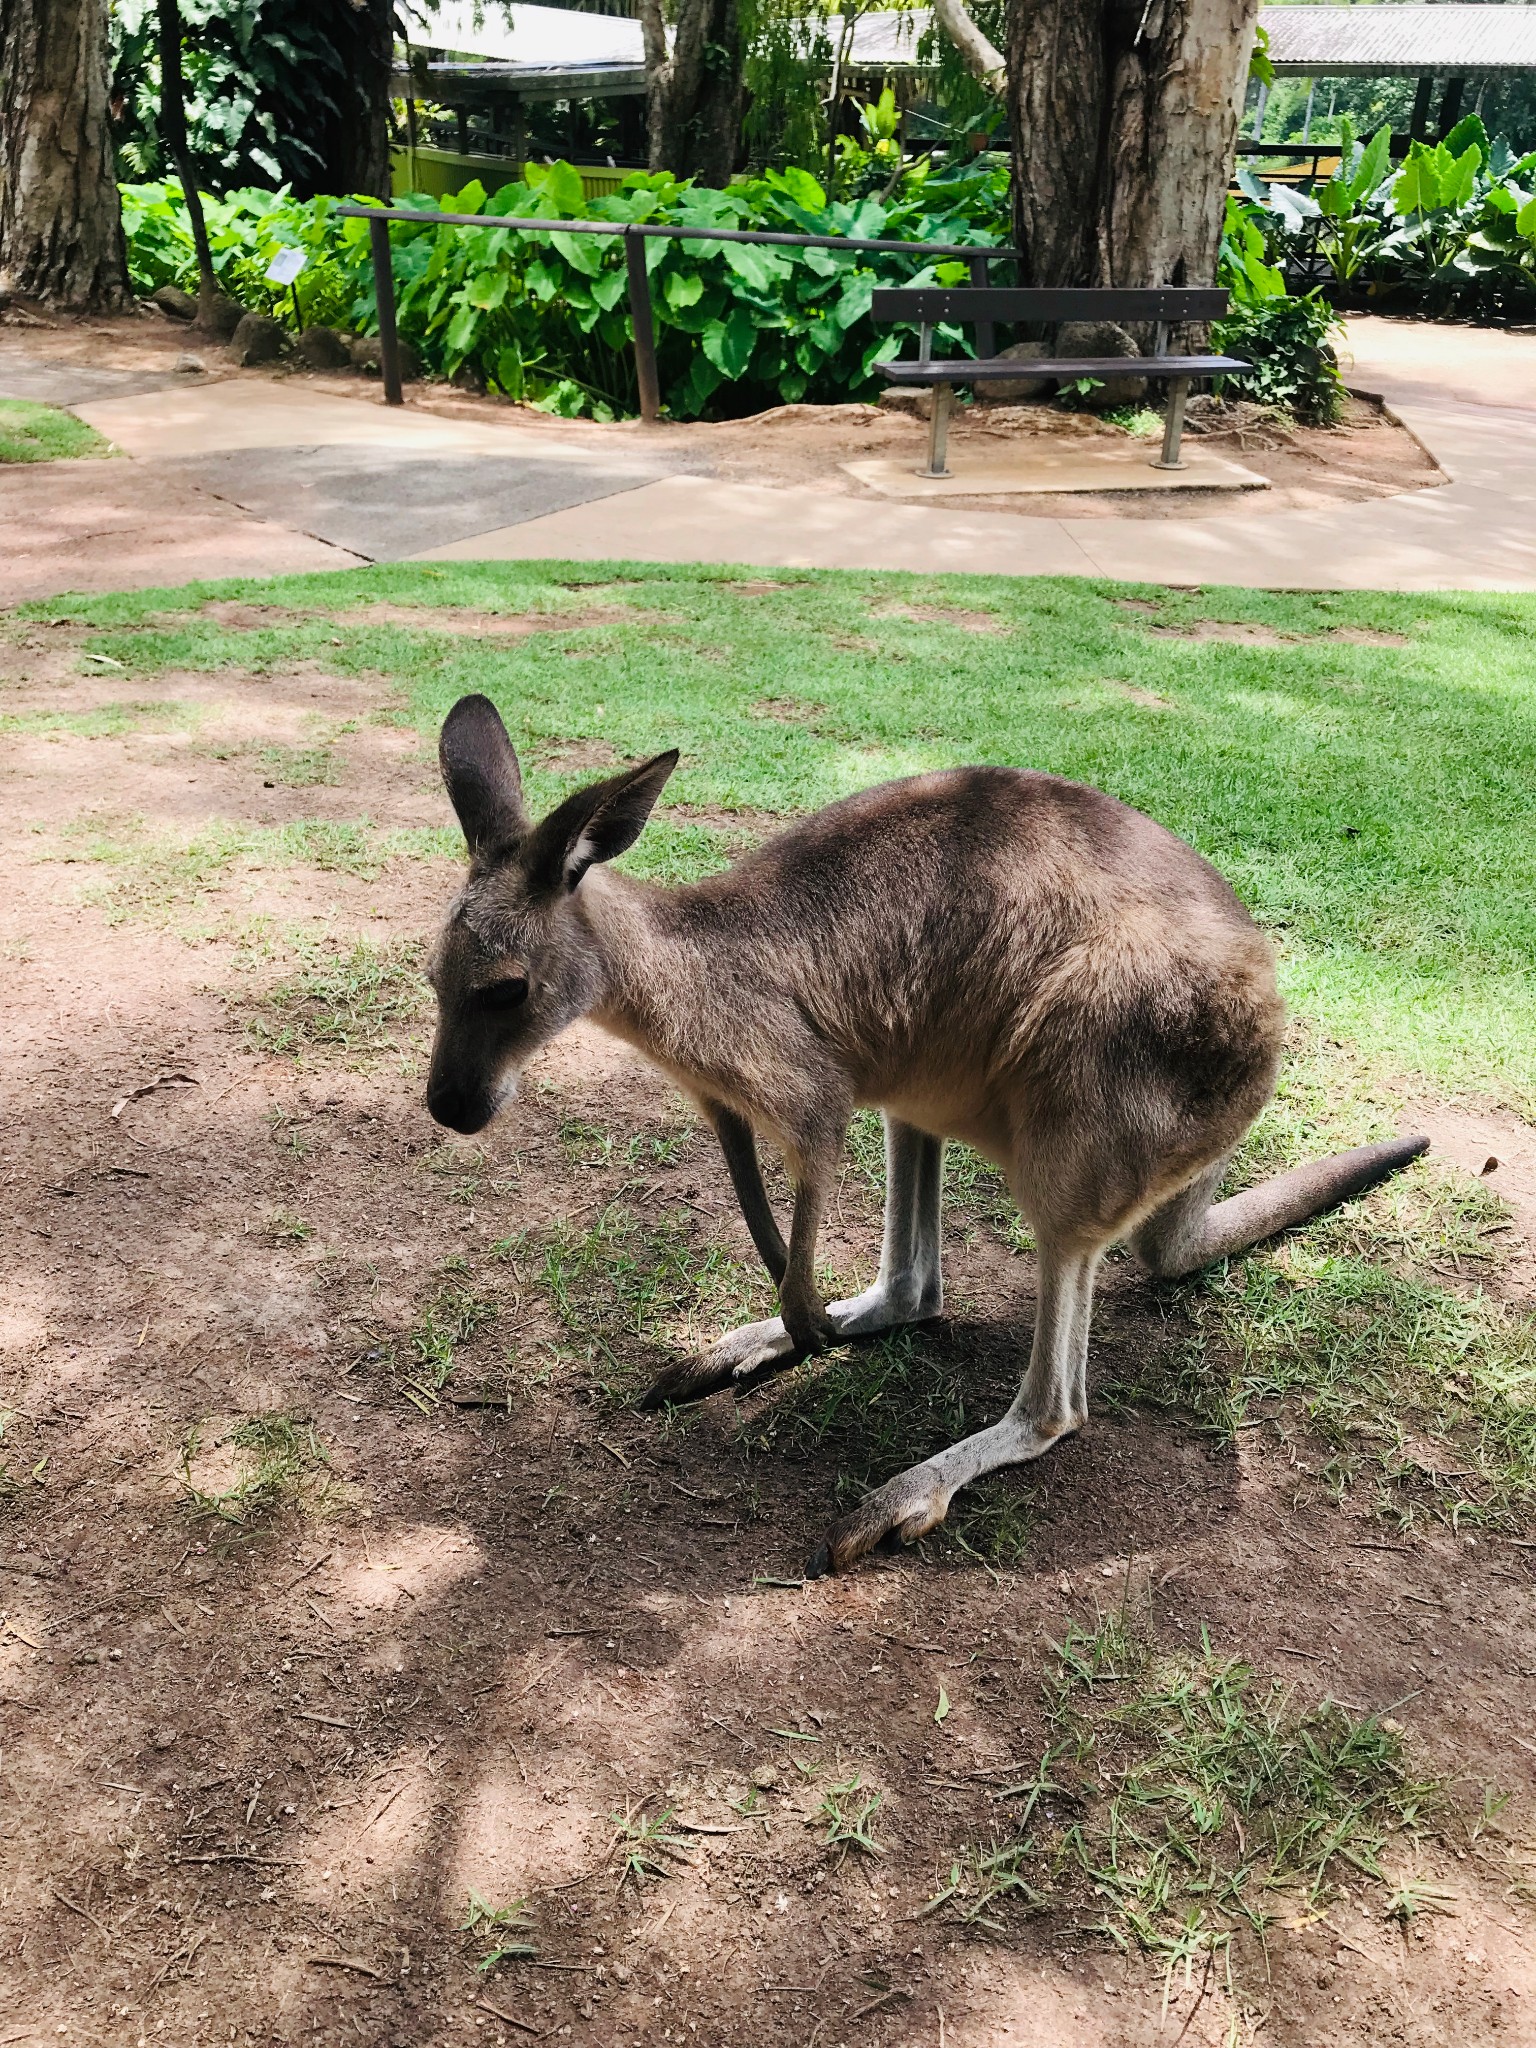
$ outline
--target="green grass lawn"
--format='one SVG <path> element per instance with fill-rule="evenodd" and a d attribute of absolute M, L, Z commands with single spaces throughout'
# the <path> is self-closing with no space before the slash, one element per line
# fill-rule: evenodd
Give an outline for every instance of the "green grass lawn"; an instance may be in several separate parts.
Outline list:
<path fill-rule="evenodd" d="M 58 460 L 112 456 L 116 452 L 110 441 L 70 413 L 55 407 L 21 400 L 0 400 L 0 464 L 46 462 Z"/>
<path fill-rule="evenodd" d="M 397 566 L 353 573 L 46 602 L 30 611 L 98 627 L 93 646 L 124 666 L 123 685 L 146 695 L 168 670 L 285 669 L 302 660 L 392 682 L 425 735 L 466 690 L 493 696 L 525 754 L 534 801 L 549 800 L 581 777 L 558 766 L 559 743 L 606 741 L 621 759 L 679 745 L 684 761 L 631 863 L 657 875 L 697 875 L 727 858 L 734 838 L 712 818 L 717 810 L 792 815 L 884 778 L 971 760 L 1039 767 L 1097 784 L 1160 818 L 1217 863 L 1279 943 L 1290 1001 L 1369 1078 L 1421 1077 L 1441 1091 L 1478 1090 L 1530 1116 L 1536 1110 L 1536 729 L 1531 599 L 1500 596 L 1283 595 L 1228 589 L 1183 593 L 1067 581 L 543 563 Z M 456 610 L 545 615 L 549 629 L 521 637 L 435 630 Z M 224 627 L 199 614 L 215 598 L 273 606 L 253 630 Z M 421 608 L 420 625 L 346 618 L 378 602 Z M 1213 623 L 1251 630 L 1258 642 L 1196 636 Z"/>

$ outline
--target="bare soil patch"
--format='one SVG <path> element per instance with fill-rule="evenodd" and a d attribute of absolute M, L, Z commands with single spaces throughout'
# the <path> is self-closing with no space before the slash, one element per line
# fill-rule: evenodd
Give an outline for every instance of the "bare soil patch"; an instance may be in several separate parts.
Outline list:
<path fill-rule="evenodd" d="M 871 615 L 877 618 L 898 618 L 913 622 L 947 625 L 972 633 L 993 634 L 1006 630 L 1003 623 L 990 613 L 934 604 L 891 604 L 877 608 Z"/>
<path fill-rule="evenodd" d="M 418 631 L 464 637 L 518 637 L 620 623 L 633 623 L 634 613 L 619 607 L 593 608 L 565 613 L 504 614 L 470 610 L 377 603 L 335 615 L 340 623 L 351 625 L 381 624 L 402 626 Z"/>
<path fill-rule="evenodd" d="M 1220 1452 L 1181 1416 L 1096 1405 L 1090 1431 L 987 1495 L 986 1513 L 1022 1539 L 987 1563 L 950 1540 L 809 1586 L 799 1570 L 837 1505 L 843 1453 L 792 1419 L 834 1361 L 764 1393 L 667 1421 L 635 1413 L 628 1397 L 671 1356 L 768 1303 L 721 1162 L 670 1088 L 621 1046 L 582 1026 L 532 1066 L 517 1104 L 480 1142 L 447 1140 L 421 1106 L 428 1001 L 414 964 L 458 873 L 450 861 L 400 858 L 372 876 L 315 865 L 215 875 L 195 906 L 116 918 L 61 827 L 131 813 L 168 834 L 280 825 L 298 801 L 382 831 L 447 821 L 425 748 L 388 724 L 334 737 L 339 782 L 309 791 L 267 790 L 258 754 L 195 755 L 217 733 L 289 747 L 361 686 L 302 674 L 163 678 L 186 724 L 7 746 L 0 823 L 0 981 L 12 1106 L 1 1139 L 12 1255 L 0 1295 L 0 1716 L 6 1876 L 0 1899 L 0 2007 L 11 2039 L 261 2043 L 684 2042 L 717 2048 L 1026 2041 L 1123 2048 L 1264 2038 L 1290 2047 L 1527 2038 L 1536 1975 L 1523 1839 L 1536 1762 L 1511 1736 L 1536 1658 L 1536 1552 L 1430 1524 L 1403 1535 L 1266 1429 Z M 938 1899 L 958 1860 L 1020 1837 L 1020 1798 L 1049 1740 L 1040 1682 L 1066 1629 L 1115 1606 L 1128 1585 L 1165 1646 L 1198 1658 L 1202 1632 L 1314 1704 L 1326 1695 L 1404 1722 L 1415 1761 L 1515 1795 L 1478 1838 L 1450 1822 L 1402 1870 L 1441 1902 L 1397 1921 L 1358 1872 L 1329 1903 L 1234 1944 L 1233 1984 L 1119 1949 L 1093 1928 L 1095 1900 L 999 1901 L 992 1931 Z M 935 1394 L 899 1411 L 914 1440 L 1007 1405 L 1026 1345 L 1035 1272 L 982 1195 L 956 1190 L 945 1227 L 950 1314 L 913 1344 Z M 1095 1330 L 1095 1379 L 1188 1333 L 1186 1301 L 1112 1261 Z M 63 633 L 4 653 L 7 707 L 107 702 Z M 880 1236 L 875 1196 L 851 1166 L 825 1240 L 825 1260 L 851 1285 L 873 1274 Z M 828 1804 L 865 1816 L 879 1855 L 834 1840 Z M 882 1413 L 877 1355 L 859 1353 L 856 1413 Z M 1503 1122 L 1490 1146 L 1514 1180 L 1520 1133 Z M 1057 1827 L 1080 1808 L 1049 1794 L 1032 1825 Z"/>

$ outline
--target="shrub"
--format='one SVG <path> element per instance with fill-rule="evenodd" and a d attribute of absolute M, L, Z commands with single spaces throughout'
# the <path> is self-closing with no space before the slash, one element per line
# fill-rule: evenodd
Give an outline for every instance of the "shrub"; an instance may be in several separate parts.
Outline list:
<path fill-rule="evenodd" d="M 1249 359 L 1254 367 L 1242 376 L 1222 380 L 1223 384 L 1245 397 L 1289 411 L 1308 424 L 1327 425 L 1337 420 L 1342 410 L 1344 387 L 1329 336 L 1339 323 L 1335 310 L 1316 292 L 1302 296 L 1276 295 L 1233 307 L 1227 318 L 1212 327 L 1212 341 L 1221 352 Z"/>
<path fill-rule="evenodd" d="M 878 365 L 899 352 L 904 336 L 869 321 L 870 296 L 877 283 L 962 283 L 965 264 L 855 251 L 648 238 L 645 244 L 664 404 L 678 418 L 748 413 L 782 402 L 863 399 L 879 389 Z M 431 370 L 563 413 L 608 416 L 637 409 L 622 239 L 422 223 L 397 224 L 391 235 L 399 327 Z M 1006 173 L 990 168 L 949 179 L 910 174 L 889 197 L 836 201 L 804 170 L 775 171 L 720 191 L 681 183 L 664 173 L 631 173 L 617 193 L 589 200 L 570 164 L 525 165 L 523 179 L 488 197 L 477 182 L 441 202 L 415 194 L 400 203 L 410 210 L 688 225 L 994 246 L 1006 238 Z M 248 190 L 206 200 L 215 265 L 227 292 L 292 324 L 293 300 L 264 283 L 265 268 L 279 247 L 302 246 L 310 261 L 296 286 L 301 320 L 376 331 L 367 222 L 335 218 L 335 201 Z M 123 191 L 130 270 L 136 289 L 194 281 L 195 271 L 179 186 L 171 182 Z M 957 330 L 945 345 L 969 346 Z"/>

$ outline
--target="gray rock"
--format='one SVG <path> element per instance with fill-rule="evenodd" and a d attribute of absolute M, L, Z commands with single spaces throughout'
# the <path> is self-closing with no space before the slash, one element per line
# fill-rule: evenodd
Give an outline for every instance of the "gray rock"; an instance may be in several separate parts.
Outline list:
<path fill-rule="evenodd" d="M 983 403 L 1011 404 L 1047 396 L 1054 388 L 1054 379 L 1022 376 L 978 384 L 976 391 L 977 401 Z M 1014 344 L 998 352 L 999 359 L 1023 362 L 1043 359 L 1051 352 L 1043 342 L 1027 341 Z"/>
<path fill-rule="evenodd" d="M 882 411 L 926 419 L 931 415 L 931 391 L 926 388 L 896 386 L 885 389 L 880 395 L 878 405 Z"/>
<path fill-rule="evenodd" d="M 196 318 L 197 302 L 193 297 L 173 284 L 164 284 L 150 294 L 147 303 L 169 318 L 180 323 L 190 324 Z"/>
<path fill-rule="evenodd" d="M 353 337 L 350 345 L 352 362 L 357 369 L 365 374 L 378 376 L 382 374 L 381 345 L 377 336 Z M 414 381 L 420 377 L 419 360 L 411 344 L 402 339 L 398 343 L 402 381 Z"/>
<path fill-rule="evenodd" d="M 285 331 L 279 323 L 264 315 L 248 312 L 243 315 L 235 329 L 230 341 L 231 354 L 238 365 L 248 367 L 274 361 L 281 355 L 286 339 Z"/>
<path fill-rule="evenodd" d="M 221 292 L 216 292 L 206 306 L 199 305 L 195 326 L 197 332 L 222 341 L 226 341 L 233 337 L 246 310 L 238 301 Z"/>
<path fill-rule="evenodd" d="M 1054 353 L 1063 358 L 1100 357 L 1138 357 L 1140 352 L 1134 340 L 1123 328 L 1112 322 L 1076 322 L 1063 324 L 1058 332 Z M 1095 389 L 1077 397 L 1076 402 L 1085 409 L 1100 412 L 1138 403 L 1146 397 L 1148 386 L 1145 377 L 1128 376 L 1124 377 L 1103 377 Z"/>
<path fill-rule="evenodd" d="M 352 368 L 353 359 L 347 338 L 328 326 L 307 327 L 299 336 L 296 343 L 296 354 L 300 362 L 310 370 L 327 371 Z"/>
<path fill-rule="evenodd" d="M 195 354 L 188 352 L 183 352 L 176 357 L 171 366 L 174 373 L 178 374 L 193 375 L 205 374 L 207 366 L 203 359 Z"/>

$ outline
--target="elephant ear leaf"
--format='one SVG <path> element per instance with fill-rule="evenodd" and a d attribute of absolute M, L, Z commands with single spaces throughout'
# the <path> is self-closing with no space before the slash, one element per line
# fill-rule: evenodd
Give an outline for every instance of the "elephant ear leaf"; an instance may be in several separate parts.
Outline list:
<path fill-rule="evenodd" d="M 1371 139 L 1363 151 L 1349 181 L 1350 197 L 1357 202 L 1372 195 L 1382 183 L 1390 167 L 1390 128 L 1384 124 Z"/>

